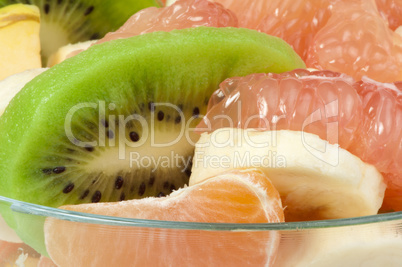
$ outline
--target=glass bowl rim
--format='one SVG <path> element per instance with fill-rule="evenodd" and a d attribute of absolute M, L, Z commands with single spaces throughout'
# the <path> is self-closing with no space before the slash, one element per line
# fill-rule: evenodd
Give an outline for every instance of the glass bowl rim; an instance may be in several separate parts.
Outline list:
<path fill-rule="evenodd" d="M 290 230 L 296 230 L 322 228 L 339 227 L 346 226 L 361 225 L 384 222 L 395 221 L 400 220 L 402 223 L 402 211 L 379 214 L 366 216 L 341 219 L 337 219 L 314 221 L 291 222 L 277 223 L 252 223 L 248 224 L 230 223 L 216 223 L 194 222 L 172 221 L 165 221 L 117 217 L 100 215 L 71 211 L 29 203 L 0 196 L 0 202 L 10 206 L 10 211 L 20 213 L 46 217 L 52 217 L 58 219 L 82 223 L 88 223 L 102 225 L 138 227 L 178 229 L 185 230 L 208 230 L 231 231 L 256 231 L 279 230 L 283 231 Z"/>

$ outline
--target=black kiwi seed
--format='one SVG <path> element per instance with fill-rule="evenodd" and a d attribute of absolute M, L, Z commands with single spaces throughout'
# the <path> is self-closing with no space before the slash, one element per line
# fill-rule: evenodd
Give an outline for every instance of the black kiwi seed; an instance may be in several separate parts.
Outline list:
<path fill-rule="evenodd" d="M 198 117 L 200 113 L 200 111 L 198 107 L 195 107 L 193 110 L 193 117 L 198 118 Z"/>
<path fill-rule="evenodd" d="M 115 185 L 115 189 L 121 189 L 123 185 L 124 181 L 123 177 L 119 176 L 116 178 Z"/>
<path fill-rule="evenodd" d="M 62 167 L 57 167 L 53 169 L 53 173 L 58 174 L 63 173 L 66 169 L 67 168 L 60 166 Z"/>
<path fill-rule="evenodd" d="M 94 9 L 94 6 L 90 6 L 85 10 L 84 15 L 86 16 L 90 14 L 90 12 L 91 14 Z"/>
<path fill-rule="evenodd" d="M 138 142 L 140 138 L 139 134 L 136 132 L 130 132 L 129 136 L 130 136 L 131 141 L 136 142 Z"/>
<path fill-rule="evenodd" d="M 94 151 L 94 147 L 90 146 L 86 146 L 85 149 L 86 150 L 89 152 L 93 152 Z"/>
<path fill-rule="evenodd" d="M 159 111 L 157 115 L 158 120 L 161 121 L 163 120 L 165 115 L 164 115 L 163 111 Z"/>
<path fill-rule="evenodd" d="M 191 173 L 191 169 L 186 169 L 185 172 L 188 177 L 190 177 L 192 172 Z"/>
<path fill-rule="evenodd" d="M 110 139 L 114 138 L 114 132 L 112 130 L 108 130 L 106 133 L 106 136 Z"/>
<path fill-rule="evenodd" d="M 139 196 L 143 196 L 145 192 L 146 188 L 146 186 L 144 182 L 143 181 L 140 185 L 140 186 L 138 190 L 138 194 Z"/>
<path fill-rule="evenodd" d="M 102 196 L 102 195 L 100 191 L 96 191 L 93 195 L 91 199 L 92 203 L 96 203 L 100 201 Z"/>
<path fill-rule="evenodd" d="M 109 122 L 107 120 L 103 120 L 102 118 L 101 122 L 104 127 L 107 128 L 109 127 Z"/>
<path fill-rule="evenodd" d="M 141 156 L 155 153 L 162 156 L 176 149 L 176 145 L 162 152 L 155 149 L 148 149 L 149 143 L 145 142 L 138 149 L 138 145 L 147 139 L 147 125 L 137 118 L 143 119 L 148 122 L 152 120 L 156 121 L 155 128 L 156 138 L 162 137 L 162 142 L 171 142 L 181 125 L 186 123 L 191 116 L 201 114 L 205 109 L 203 104 L 204 92 L 196 100 L 188 99 L 183 96 L 178 96 L 179 102 L 173 98 L 165 100 L 164 91 L 161 97 L 155 92 L 143 93 L 151 89 L 139 89 L 128 87 L 124 92 L 105 94 L 104 107 L 99 106 L 95 109 L 80 109 L 75 115 L 71 123 L 72 139 L 65 135 L 64 127 L 60 133 L 54 135 L 54 139 L 45 141 L 46 146 L 35 159 L 35 169 L 30 170 L 34 174 L 38 174 L 43 181 L 58 189 L 54 190 L 65 197 L 60 199 L 61 204 L 76 203 L 100 202 L 105 201 L 112 202 L 147 197 L 166 196 L 188 183 L 191 172 L 188 166 L 172 166 L 173 161 L 164 166 L 165 161 L 161 161 L 157 168 L 152 164 L 149 168 L 145 166 L 148 162 Z M 120 146 L 125 145 L 126 152 L 124 162 L 114 156 Z M 193 151 L 191 146 L 183 142 L 180 146 L 186 147 L 184 157 L 188 163 L 188 157 Z M 49 2 L 45 0 L 42 5 L 49 3 L 51 13 L 57 8 L 56 2 Z M 175 108 L 162 107 L 157 104 L 166 102 L 176 106 Z M 95 9 L 88 17 L 94 16 L 98 9 L 95 4 Z M 78 13 L 82 15 L 87 6 Z M 111 104 L 115 103 L 112 109 Z"/>
<path fill-rule="evenodd" d="M 143 103 L 142 102 L 139 106 L 140 111 L 143 112 L 145 107 L 145 104 Z"/>
<path fill-rule="evenodd" d="M 42 48 L 41 55 L 43 56 L 42 61 L 46 67 L 47 59 L 60 47 L 72 43 L 76 43 L 89 40 L 99 39 L 109 32 L 117 29 L 133 14 L 143 8 L 150 6 L 158 6 L 157 1 L 150 0 L 132 1 L 124 2 L 124 5 L 118 1 L 102 1 L 70 0 L 66 1 L 60 0 L 0 0 L 0 8 L 10 4 L 19 3 L 23 3 L 31 5 L 35 5 L 40 9 L 41 39 Z M 60 29 L 57 33 L 62 36 L 55 41 L 54 34 L 54 30 L 46 30 L 49 29 Z"/>
<path fill-rule="evenodd" d="M 90 40 L 96 40 L 100 38 L 102 36 L 98 33 L 95 33 L 91 35 Z"/>
<path fill-rule="evenodd" d="M 80 199 L 83 199 L 87 197 L 90 191 L 88 189 L 84 191 L 80 197 Z"/>
<path fill-rule="evenodd" d="M 151 176 L 149 179 L 148 184 L 149 186 L 153 186 L 155 181 L 155 176 Z"/>
<path fill-rule="evenodd" d="M 63 189 L 63 193 L 66 194 L 70 193 L 74 188 L 75 184 L 74 186 L 74 183 L 70 183 Z"/>
<path fill-rule="evenodd" d="M 50 6 L 47 2 L 44 6 L 44 10 L 45 14 L 48 14 L 50 10 Z"/>

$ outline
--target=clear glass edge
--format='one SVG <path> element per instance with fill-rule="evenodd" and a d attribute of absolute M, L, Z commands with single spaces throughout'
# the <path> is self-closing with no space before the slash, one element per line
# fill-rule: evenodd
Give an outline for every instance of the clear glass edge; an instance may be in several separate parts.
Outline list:
<path fill-rule="evenodd" d="M 117 217 L 99 215 L 65 210 L 25 202 L 12 199 L 6 197 L 0 196 L 0 202 L 9 203 L 11 211 L 20 213 L 46 217 L 52 217 L 58 219 L 76 222 L 106 225 L 159 228 L 190 230 L 237 231 L 255 231 L 278 230 L 284 231 L 289 230 L 295 230 L 336 227 L 368 224 L 375 223 L 402 220 L 402 211 L 398 212 L 393 212 L 367 216 L 339 219 L 315 221 L 292 222 L 282 223 L 260 223 L 246 224 L 224 223 L 206 223 L 190 222 L 164 221 L 140 219 Z"/>

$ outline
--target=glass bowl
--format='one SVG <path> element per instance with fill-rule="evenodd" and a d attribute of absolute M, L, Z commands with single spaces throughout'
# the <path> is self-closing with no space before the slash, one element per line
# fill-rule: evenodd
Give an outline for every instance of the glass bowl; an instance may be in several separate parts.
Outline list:
<path fill-rule="evenodd" d="M 43 223 L 54 226 L 46 229 L 46 244 L 50 250 L 50 256 L 61 266 L 223 266 L 317 266 L 402 266 L 402 212 L 387 213 L 371 216 L 332 220 L 262 224 L 191 223 L 132 219 L 95 215 L 61 210 L 0 197 L 0 211 L 17 232 L 20 237 L 44 255 L 44 244 Z M 2 222 L 0 236 L 0 266 L 55 266 L 52 262 L 26 244 L 21 242 L 15 232 Z"/>

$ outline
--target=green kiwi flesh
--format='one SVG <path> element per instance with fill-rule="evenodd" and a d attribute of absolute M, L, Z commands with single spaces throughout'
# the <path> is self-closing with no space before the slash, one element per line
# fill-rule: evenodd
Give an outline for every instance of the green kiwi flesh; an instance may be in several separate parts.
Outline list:
<path fill-rule="evenodd" d="M 201 115 L 205 113 L 209 97 L 225 78 L 260 72 L 282 72 L 305 67 L 301 59 L 283 40 L 253 30 L 234 28 L 214 28 L 200 27 L 169 32 L 158 32 L 112 41 L 97 45 L 57 65 L 38 76 L 24 87 L 22 91 L 13 99 L 0 120 L 0 195 L 32 203 L 55 207 L 65 204 L 75 204 L 88 202 L 109 201 L 166 195 L 188 182 L 193 152 L 193 143 L 197 141 L 198 135 L 190 131 L 200 120 Z M 44 254 L 43 241 L 33 241 L 27 237 L 23 240 Z M 151 158 L 172 163 L 164 165 L 148 164 Z M 188 135 L 179 136 L 183 128 Z M 19 225 L 19 231 L 30 229 Z M 156 145 L 151 143 L 153 137 Z"/>
<path fill-rule="evenodd" d="M 112 1 L 92 0 L 0 0 L 0 7 L 11 4 L 18 3 L 36 5 L 40 9 L 41 19 L 40 34 L 43 64 L 46 66 L 47 58 L 55 52 L 60 47 L 68 44 L 95 39 L 99 39 L 109 32 L 117 29 L 126 22 L 128 18 L 141 9 L 152 6 L 160 6 L 159 0 L 116 0 Z"/>

